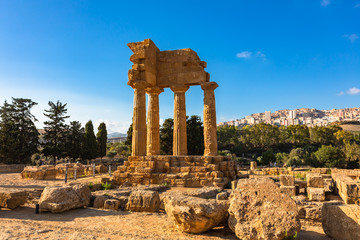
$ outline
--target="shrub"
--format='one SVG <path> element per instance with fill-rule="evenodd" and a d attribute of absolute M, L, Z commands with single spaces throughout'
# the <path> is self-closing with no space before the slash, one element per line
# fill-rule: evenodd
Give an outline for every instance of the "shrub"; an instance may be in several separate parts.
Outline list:
<path fill-rule="evenodd" d="M 102 183 L 102 188 L 103 190 L 107 190 L 111 189 L 111 183 L 105 182 L 107 183 Z"/>

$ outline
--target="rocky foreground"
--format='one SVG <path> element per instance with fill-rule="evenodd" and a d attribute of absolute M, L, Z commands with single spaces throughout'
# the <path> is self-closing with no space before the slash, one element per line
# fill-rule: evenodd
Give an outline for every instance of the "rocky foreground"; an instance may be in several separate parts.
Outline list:
<path fill-rule="evenodd" d="M 278 187 L 269 179 L 244 179 L 233 192 L 214 188 L 192 189 L 169 189 L 162 186 L 140 187 L 125 187 L 110 190 L 89 192 L 88 185 L 70 184 L 63 186 L 56 182 L 56 187 L 49 186 L 35 194 L 33 187 L 41 187 L 36 185 L 25 185 L 32 197 L 23 205 L 12 210 L 2 208 L 0 212 L 0 239 L 238 239 L 236 235 L 241 239 L 281 239 L 297 232 L 299 239 L 327 239 L 319 225 L 303 222 L 301 230 L 295 203 L 291 198 L 281 193 Z M 35 203 L 39 203 L 41 214 L 35 214 Z M 1 180 L 5 175 L 0 175 L 0 188 L 5 184 Z M 6 174 L 17 182 L 16 175 Z M 12 181 L 13 186 L 21 185 L 22 179 L 16 184 Z"/>

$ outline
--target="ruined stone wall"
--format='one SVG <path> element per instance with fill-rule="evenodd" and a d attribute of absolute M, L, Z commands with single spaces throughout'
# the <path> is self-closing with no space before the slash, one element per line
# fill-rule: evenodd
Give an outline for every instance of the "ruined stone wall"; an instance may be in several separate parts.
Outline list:
<path fill-rule="evenodd" d="M 23 171 L 23 169 L 28 165 L 24 164 L 12 164 L 8 165 L 0 165 L 0 173 L 19 173 Z"/>
<path fill-rule="evenodd" d="M 113 182 L 120 185 L 128 181 L 137 184 L 170 184 L 176 186 L 192 187 L 211 186 L 217 186 L 222 187 L 229 183 L 236 178 L 236 163 L 233 161 L 223 156 L 140 156 L 131 156 L 124 164 L 124 166 L 119 166 L 117 171 L 114 172 L 113 178 Z"/>

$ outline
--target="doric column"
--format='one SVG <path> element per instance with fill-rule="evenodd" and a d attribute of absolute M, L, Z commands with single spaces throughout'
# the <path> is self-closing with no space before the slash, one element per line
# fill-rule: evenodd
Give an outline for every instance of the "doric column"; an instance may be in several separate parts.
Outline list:
<path fill-rule="evenodd" d="M 185 92 L 190 88 L 187 86 L 176 86 L 172 87 L 171 88 L 171 89 L 174 93 L 174 120 L 173 143 L 173 154 L 174 156 L 183 155 L 187 155 L 187 141 L 186 118 L 186 111 L 185 96 Z"/>
<path fill-rule="evenodd" d="M 152 87 L 154 88 L 148 88 L 146 92 L 148 93 L 148 105 L 147 128 L 147 155 L 160 155 L 160 138 L 159 105 L 159 94 L 164 91 L 162 88 L 156 87 Z"/>
<path fill-rule="evenodd" d="M 204 156 L 217 156 L 217 132 L 216 117 L 215 100 L 215 96 L 214 91 L 218 86 L 218 84 L 214 82 L 201 83 L 201 87 L 204 91 L 204 113 L 203 111 L 204 117 Z"/>
<path fill-rule="evenodd" d="M 133 123 L 132 144 L 132 156 L 146 156 L 146 104 L 145 89 L 148 84 L 144 81 L 136 81 L 131 83 L 131 86 L 134 90 L 134 100 L 133 119 Z"/>

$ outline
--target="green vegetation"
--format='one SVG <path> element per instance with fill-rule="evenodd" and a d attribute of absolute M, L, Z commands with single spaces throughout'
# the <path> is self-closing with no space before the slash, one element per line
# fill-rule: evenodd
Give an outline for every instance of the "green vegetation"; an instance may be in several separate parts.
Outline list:
<path fill-rule="evenodd" d="M 259 165 L 293 166 L 333 167 L 352 168 L 358 168 L 360 160 L 360 140 L 357 136 L 334 125 L 323 127 L 314 127 L 310 128 L 304 125 L 292 125 L 287 127 L 283 126 L 279 127 L 265 123 L 261 123 L 250 126 L 246 126 L 241 129 L 231 126 L 221 126 L 217 129 L 219 154 L 231 156 L 235 159 L 241 156 L 240 163 L 245 163 L 251 159 L 257 160 Z"/>
<path fill-rule="evenodd" d="M 31 108 L 38 104 L 29 99 L 17 98 L 12 98 L 12 103 L 8 103 L 5 101 L 4 105 L 0 109 L 0 162 L 11 164 L 20 163 L 30 163 L 32 155 L 38 152 L 38 148 L 39 144 L 38 137 L 39 134 L 34 123 L 37 119 L 31 113 Z"/>
<path fill-rule="evenodd" d="M 202 155 L 204 152 L 203 126 L 203 125 L 199 116 L 194 115 L 187 119 L 187 149 L 189 155 Z M 173 119 L 169 118 L 165 120 L 160 129 L 160 151 L 162 155 L 172 155 L 173 149 Z"/>
<path fill-rule="evenodd" d="M 102 183 L 102 190 L 107 190 L 111 189 L 112 186 L 111 183 L 105 182 L 107 183 Z"/>
<path fill-rule="evenodd" d="M 297 236 L 297 230 L 294 235 L 290 236 L 289 237 L 287 233 L 286 232 L 284 240 L 294 240 L 298 239 Z"/>
<path fill-rule="evenodd" d="M 91 181 L 88 185 L 88 186 L 90 189 L 91 191 L 93 187 L 93 183 Z"/>
<path fill-rule="evenodd" d="M 53 163 L 55 166 L 57 158 L 65 157 L 66 137 L 67 127 L 65 124 L 65 119 L 69 118 L 69 116 L 66 116 L 67 111 L 66 106 L 68 104 L 63 104 L 57 100 L 56 104 L 51 101 L 50 100 L 48 104 L 50 109 L 45 111 L 44 115 L 50 119 L 44 122 L 45 126 L 44 142 L 43 147 L 43 152 L 45 156 L 51 156 L 53 159 Z"/>
<path fill-rule="evenodd" d="M 100 123 L 96 137 L 96 139 L 98 150 L 98 156 L 102 158 L 106 155 L 107 145 L 107 131 L 106 126 L 104 122 Z"/>
<path fill-rule="evenodd" d="M 84 142 L 83 149 L 83 158 L 88 160 L 96 158 L 98 155 L 96 138 L 94 132 L 92 121 L 91 120 L 87 122 L 85 126 Z"/>

